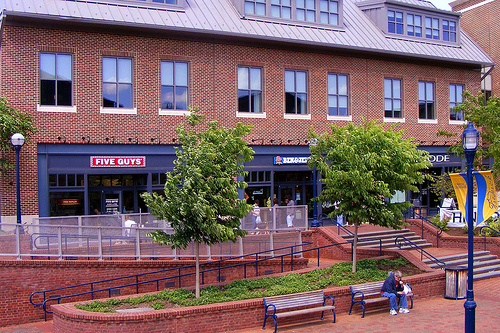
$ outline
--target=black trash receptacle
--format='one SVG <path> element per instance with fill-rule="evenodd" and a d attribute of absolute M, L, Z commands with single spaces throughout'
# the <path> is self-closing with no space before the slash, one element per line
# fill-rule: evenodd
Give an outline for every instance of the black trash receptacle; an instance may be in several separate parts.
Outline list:
<path fill-rule="evenodd" d="M 467 273 L 468 271 L 467 266 L 452 266 L 445 268 L 446 285 L 445 286 L 445 293 L 444 297 L 446 298 L 458 300 L 459 299 L 465 299 L 467 291 Z"/>

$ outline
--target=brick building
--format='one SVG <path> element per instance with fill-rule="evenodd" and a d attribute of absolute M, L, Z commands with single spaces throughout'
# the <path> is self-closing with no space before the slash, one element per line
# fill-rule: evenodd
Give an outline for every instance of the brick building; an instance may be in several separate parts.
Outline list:
<path fill-rule="evenodd" d="M 460 102 L 463 89 L 479 90 L 482 66 L 492 66 L 493 61 L 460 29 L 460 14 L 436 9 L 430 2 L 415 0 L 307 0 L 88 0 L 7 0 L 2 2 L 0 63 L 1 71 L 0 95 L 8 98 L 13 106 L 31 114 L 40 130 L 21 151 L 21 187 L 23 222 L 31 216 L 45 216 L 146 211 L 138 195 L 144 191 L 161 191 L 165 171 L 171 170 L 176 140 L 175 127 L 182 121 L 188 105 L 196 106 L 211 119 L 219 120 L 223 126 L 233 126 L 238 122 L 254 124 L 253 132 L 247 139 L 256 152 L 254 160 L 245 166 L 249 172 L 247 195 L 264 203 L 269 198 L 292 195 L 300 205 L 308 203 L 312 195 L 312 173 L 304 162 L 308 152 L 306 130 L 313 125 L 317 131 L 327 130 L 330 124 L 361 123 L 362 118 L 380 120 L 388 125 L 397 124 L 420 143 L 420 147 L 430 152 L 436 174 L 461 164 L 459 157 L 447 155 L 446 147 L 450 144 L 435 136 L 438 129 L 455 130 L 462 121 L 461 115 L 450 112 L 450 107 Z M 1 222 L 15 222 L 15 174 L 11 172 L 1 178 Z M 421 199 L 424 205 L 435 205 L 423 185 L 421 193 L 406 194 L 412 199 Z"/>
<path fill-rule="evenodd" d="M 500 18 L 498 14 L 500 10 L 500 1 L 496 0 L 478 1 L 480 0 L 458 0 L 450 3 L 452 10 L 461 14 L 461 26 L 473 39 L 493 60 L 497 64 L 500 60 Z M 493 95 L 500 96 L 500 74 L 498 70 L 492 66 L 488 66 L 483 69 L 483 78 L 481 88 L 487 97 Z"/>

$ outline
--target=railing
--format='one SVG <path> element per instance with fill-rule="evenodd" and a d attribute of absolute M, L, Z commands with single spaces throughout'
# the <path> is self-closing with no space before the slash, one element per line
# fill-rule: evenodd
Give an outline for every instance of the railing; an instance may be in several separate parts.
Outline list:
<path fill-rule="evenodd" d="M 33 292 L 30 296 L 29 300 L 33 306 L 43 306 L 45 320 L 47 320 L 47 314 L 53 313 L 47 309 L 48 302 L 57 302 L 58 305 L 61 300 L 86 295 L 90 295 L 92 300 L 95 293 L 102 292 L 108 292 L 108 297 L 112 297 L 113 292 L 122 288 L 135 286 L 136 293 L 139 293 L 139 286 L 144 284 L 155 283 L 158 292 L 160 281 L 172 280 L 177 279 L 179 289 L 181 286 L 182 278 L 187 276 L 194 275 L 196 272 L 191 272 L 182 274 L 181 270 L 195 267 L 195 264 L 181 267 L 145 273 L 117 278 L 98 281 L 42 291 Z M 200 271 L 202 279 L 201 284 L 204 285 L 204 278 L 206 273 L 216 271 L 218 272 L 217 281 L 221 281 L 221 271 L 225 269 L 230 269 L 236 267 L 243 266 L 244 270 L 243 278 L 247 278 L 247 266 L 255 265 L 255 276 L 259 275 L 258 263 L 273 259 L 280 259 L 281 263 L 281 272 L 284 273 L 284 259 L 290 255 L 290 271 L 293 271 L 293 258 L 299 254 L 301 258 L 303 253 L 316 251 L 317 257 L 317 266 L 320 267 L 320 250 L 340 245 L 351 244 L 351 255 L 353 252 L 353 241 L 346 241 L 346 242 L 331 244 L 310 249 L 301 249 L 305 245 L 311 245 L 312 243 L 306 243 L 280 248 L 273 251 L 269 250 L 242 256 L 234 257 L 200 264 L 200 267 L 206 265 L 217 265 L 217 267 Z M 108 283 L 114 281 L 119 281 L 125 279 L 134 279 L 136 282 L 105 288 L 95 289 L 95 285 L 102 283 Z M 54 294 L 48 295 L 46 294 L 74 288 L 79 288 L 89 286 L 90 291 L 82 292 L 63 296 Z M 140 277 L 154 274 L 170 272 L 171 271 L 177 271 L 178 275 L 143 281 L 139 281 Z M 222 267 L 220 263 L 230 260 L 241 259 L 255 256 L 254 261 L 240 263 Z M 263 255 L 269 253 L 289 249 L 291 253 L 271 256 Z M 35 295 L 42 295 L 43 299 L 42 303 L 34 303 L 33 299 Z M 382 255 L 382 247 L 380 247 L 380 255 Z"/>
<path fill-rule="evenodd" d="M 332 225 L 337 226 L 337 232 L 340 236 L 340 230 L 344 231 L 347 234 L 351 236 L 354 236 L 354 233 L 353 233 L 348 229 L 343 226 L 336 221 L 329 217 L 328 216 L 327 214 L 322 213 L 321 215 L 320 213 L 320 218 L 319 220 L 321 225 L 324 225 L 324 221 L 329 221 Z"/>
<path fill-rule="evenodd" d="M 486 249 L 486 237 L 489 237 L 485 234 L 484 230 L 490 230 L 488 231 L 492 232 L 498 236 L 500 236 L 500 232 L 488 226 L 482 226 L 479 233 L 482 237 L 483 235 L 484 243 L 484 251 L 488 251 Z"/>
<path fill-rule="evenodd" d="M 421 256 L 420 260 L 422 261 L 424 255 L 435 263 L 441 267 L 441 269 L 445 269 L 447 267 L 446 263 L 443 262 L 426 251 L 418 245 L 413 242 L 405 237 L 403 236 L 397 236 L 394 241 L 396 246 L 401 249 L 403 243 L 415 250 L 419 252 Z"/>
<path fill-rule="evenodd" d="M 429 223 L 434 226 L 438 229 L 436 232 L 436 247 L 439 248 L 439 236 L 442 234 L 443 230 L 441 227 L 430 221 L 430 220 L 416 212 L 411 208 L 409 208 L 405 211 L 404 216 L 405 220 L 412 218 L 413 219 L 420 219 L 421 221 L 421 237 L 424 238 L 424 222 L 425 222 Z"/>

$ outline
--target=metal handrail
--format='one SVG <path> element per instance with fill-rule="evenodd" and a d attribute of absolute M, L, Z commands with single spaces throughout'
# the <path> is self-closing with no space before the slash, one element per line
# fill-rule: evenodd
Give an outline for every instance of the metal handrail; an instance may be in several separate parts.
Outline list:
<path fill-rule="evenodd" d="M 172 279 L 178 279 L 178 288 L 181 288 L 181 278 L 187 276 L 197 274 L 193 272 L 181 274 L 181 269 L 192 268 L 196 265 L 181 266 L 183 267 L 174 268 L 128 276 L 98 281 L 42 291 L 33 292 L 29 299 L 31 304 L 35 306 L 42 306 L 44 310 L 44 317 L 47 321 L 47 314 L 53 313 L 47 309 L 47 303 L 51 301 L 55 301 L 59 304 L 62 299 L 65 299 L 90 294 L 92 300 L 95 293 L 102 292 L 108 292 L 108 297 L 111 297 L 111 291 L 114 290 L 134 286 L 136 287 L 136 293 L 139 293 L 139 286 L 148 283 L 156 283 L 157 290 L 159 290 L 159 282 Z M 312 243 L 308 242 L 276 249 L 263 251 L 242 256 L 233 257 L 216 261 L 212 261 L 205 263 L 201 263 L 200 266 L 217 264 L 218 267 L 204 270 L 200 272 L 202 276 L 202 284 L 204 284 L 204 274 L 213 271 L 218 271 L 218 279 L 220 282 L 221 270 L 240 266 L 244 266 L 244 278 L 247 277 L 246 270 L 246 266 L 255 264 L 256 270 L 256 276 L 258 276 L 258 263 L 268 260 L 281 258 L 281 272 L 284 272 L 284 258 L 290 256 L 290 270 L 293 271 L 293 257 L 297 255 L 312 251 L 317 251 L 317 265 L 320 266 L 320 250 L 325 248 L 347 244 L 351 244 L 351 255 L 353 252 L 353 241 L 346 241 L 346 242 L 330 244 L 323 246 L 310 249 L 294 251 L 295 248 L 302 248 L 303 245 L 311 245 Z M 47 293 L 85 286 L 90 286 L 91 290 L 86 292 L 68 295 L 52 295 L 47 298 Z M 135 283 L 126 284 L 94 290 L 94 285 L 100 283 L 122 280 L 128 278 L 135 278 Z M 145 281 L 139 281 L 139 277 L 142 276 L 167 272 L 174 270 L 179 271 L 178 275 Z M 220 262 L 237 259 L 242 259 L 249 256 L 256 256 L 255 260 L 248 262 L 239 263 L 228 266 L 221 267 Z M 272 255 L 276 251 L 290 249 L 290 253 L 265 257 L 261 255 L 270 251 Z M 42 294 L 44 299 L 42 303 L 33 303 L 33 296 L 36 294 Z M 382 255 L 382 243 L 380 238 L 380 255 Z M 367 240 L 360 240 L 361 243 Z"/>
<path fill-rule="evenodd" d="M 410 240 L 403 236 L 397 236 L 394 241 L 396 246 L 400 249 L 402 248 L 401 243 L 406 242 L 407 245 L 420 252 L 421 256 L 420 260 L 422 261 L 424 255 L 435 263 L 439 265 L 442 269 L 446 269 L 447 266 L 446 263 L 433 256 L 433 255 L 429 253 L 422 248 L 421 247 Z"/>
<path fill-rule="evenodd" d="M 411 214 L 411 215 L 415 220 L 415 216 L 418 216 L 422 222 L 421 227 L 421 237 L 424 238 L 424 222 L 430 223 L 431 225 L 435 226 L 438 230 L 436 233 L 436 247 L 439 248 L 439 236 L 443 233 L 443 229 L 438 225 L 437 225 L 425 217 L 420 214 L 416 212 L 410 207 L 411 208 L 408 208 L 404 215 L 406 221 L 408 215 Z"/>
<path fill-rule="evenodd" d="M 323 220 L 329 220 L 332 225 L 336 225 L 338 228 L 338 234 L 340 234 L 340 230 L 344 231 L 347 234 L 351 236 L 354 236 L 354 233 L 353 233 L 348 229 L 341 225 L 336 221 L 335 221 L 326 214 L 322 213 L 321 215 L 320 213 L 320 218 L 321 224 L 325 224 L 323 222 Z"/>
<path fill-rule="evenodd" d="M 487 228 L 495 233 L 499 236 L 500 236 L 500 232 L 488 226 L 482 226 L 480 229 L 479 233 L 484 239 L 484 251 L 488 251 L 486 249 L 486 234 L 482 231 Z"/>

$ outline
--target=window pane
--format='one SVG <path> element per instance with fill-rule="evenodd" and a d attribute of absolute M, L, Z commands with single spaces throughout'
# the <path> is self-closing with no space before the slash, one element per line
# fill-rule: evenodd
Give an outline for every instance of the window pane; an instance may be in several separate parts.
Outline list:
<path fill-rule="evenodd" d="M 314 9 L 315 7 L 315 0 L 306 0 L 306 8 L 309 9 Z"/>
<path fill-rule="evenodd" d="M 245 2 L 244 10 L 246 14 L 255 14 L 254 9 L 254 4 L 251 2 Z"/>
<path fill-rule="evenodd" d="M 117 92 L 116 90 L 117 88 L 115 83 L 104 83 L 103 86 L 103 107 L 116 107 L 117 105 L 117 98 L 116 94 Z"/>
<path fill-rule="evenodd" d="M 41 53 L 40 56 L 40 79 L 52 80 L 55 79 L 55 54 Z"/>
<path fill-rule="evenodd" d="M 58 80 L 62 80 L 71 81 L 72 77 L 72 56 L 67 54 L 58 54 L 56 63 L 57 69 L 57 78 Z"/>
<path fill-rule="evenodd" d="M 249 76 L 249 68 L 247 67 L 239 67 L 238 70 L 238 89 L 249 89 L 248 83 L 249 81 L 248 74 Z"/>
<path fill-rule="evenodd" d="M 289 19 L 291 18 L 291 8 L 289 7 L 283 7 L 282 10 L 282 18 Z"/>
<path fill-rule="evenodd" d="M 426 85 L 426 100 L 429 101 L 433 101 L 434 99 L 434 92 L 433 88 L 434 86 L 432 82 L 427 82 Z"/>
<path fill-rule="evenodd" d="M 384 82 L 384 97 L 387 98 L 391 98 L 392 96 L 392 92 L 391 87 L 392 87 L 390 79 L 385 79 Z"/>
<path fill-rule="evenodd" d="M 305 93 L 307 88 L 306 89 L 307 84 L 306 73 L 304 72 L 298 72 L 300 71 L 296 72 L 296 91 Z"/>
<path fill-rule="evenodd" d="M 103 82 L 115 82 L 117 81 L 116 70 L 116 59 L 114 58 L 103 58 L 103 69 L 102 67 L 103 75 Z"/>
<path fill-rule="evenodd" d="M 161 108 L 164 109 L 174 109 L 174 99 L 173 86 L 162 86 L 161 89 Z"/>
<path fill-rule="evenodd" d="M 265 10 L 266 6 L 265 4 L 260 4 L 260 3 L 256 5 L 256 14 L 259 15 L 264 15 L 266 14 Z"/>
<path fill-rule="evenodd" d="M 122 108 L 131 108 L 133 107 L 132 102 L 132 85 L 126 84 L 120 84 L 119 87 L 119 98 L 118 96 L 119 103 L 119 107 Z"/>
<path fill-rule="evenodd" d="M 321 11 L 328 11 L 328 1 L 326 0 L 320 0 L 320 5 L 319 7 Z"/>
<path fill-rule="evenodd" d="M 295 92 L 295 76 L 293 71 L 285 71 L 285 91 L 288 92 Z"/>
<path fill-rule="evenodd" d="M 392 100 L 390 99 L 385 99 L 384 102 L 385 106 L 385 110 L 388 111 L 388 110 L 392 111 Z"/>
<path fill-rule="evenodd" d="M 426 106 L 425 102 L 419 102 L 419 118 L 422 119 L 426 119 Z"/>
<path fill-rule="evenodd" d="M 287 92 L 285 95 L 285 100 L 286 104 L 285 109 L 286 113 L 295 113 L 295 95 L 296 94 Z"/>
<path fill-rule="evenodd" d="M 247 90 L 241 90 L 239 91 L 238 92 L 238 111 L 241 112 L 249 112 L 250 106 L 250 100 L 249 91 Z"/>
<path fill-rule="evenodd" d="M 400 98 L 401 96 L 401 80 L 394 79 L 392 83 L 393 83 L 393 98 Z"/>
<path fill-rule="evenodd" d="M 329 115 L 338 115 L 337 102 L 337 97 L 335 96 L 330 96 L 328 97 L 329 109 Z"/>
<path fill-rule="evenodd" d="M 298 106 L 297 114 L 307 114 L 307 95 L 305 94 L 297 94 L 297 108 Z"/>
<path fill-rule="evenodd" d="M 251 68 L 250 71 L 250 89 L 255 90 L 261 90 L 261 80 L 262 82 L 261 75 L 261 69 L 259 68 Z"/>
<path fill-rule="evenodd" d="M 259 113 L 262 112 L 262 96 L 261 92 L 252 92 L 251 100 L 252 104 L 252 108 L 251 112 L 255 112 Z"/>
<path fill-rule="evenodd" d="M 186 86 L 188 85 L 188 67 L 187 63 L 183 62 L 176 62 L 175 65 L 175 85 Z"/>
<path fill-rule="evenodd" d="M 455 96 L 456 92 L 455 90 L 456 86 L 455 85 L 451 85 L 450 84 L 449 95 L 450 102 L 456 102 Z"/>
<path fill-rule="evenodd" d="M 348 100 L 346 96 L 339 96 L 339 115 L 346 116 L 348 115 Z"/>
<path fill-rule="evenodd" d="M 62 106 L 71 106 L 72 104 L 71 98 L 72 92 L 72 86 L 71 81 L 58 81 L 57 84 L 57 105 Z"/>
<path fill-rule="evenodd" d="M 279 18 L 280 16 L 280 7 L 278 6 L 271 6 L 271 16 L 274 17 Z"/>
<path fill-rule="evenodd" d="M 50 80 L 41 80 L 40 85 L 40 104 L 43 105 L 55 105 L 55 89 L 56 81 Z"/>
<path fill-rule="evenodd" d="M 329 74 L 328 77 L 328 94 L 337 94 L 337 76 L 332 74 Z"/>
<path fill-rule="evenodd" d="M 419 100 L 425 100 L 425 82 L 419 82 L 418 85 Z"/>
<path fill-rule="evenodd" d="M 118 82 L 121 83 L 132 83 L 132 60 L 130 59 L 118 59 Z"/>
<path fill-rule="evenodd" d="M 338 94 L 341 95 L 347 95 L 347 75 L 339 75 L 338 78 Z"/>
<path fill-rule="evenodd" d="M 161 85 L 173 85 L 173 62 L 161 62 Z"/>
<path fill-rule="evenodd" d="M 185 87 L 176 87 L 175 92 L 176 90 L 176 95 L 175 99 L 176 105 L 176 109 L 181 110 L 187 110 L 188 106 L 188 99 L 187 88 Z"/>
<path fill-rule="evenodd" d="M 401 100 L 397 99 L 394 99 L 393 101 L 393 105 L 394 111 L 401 111 Z"/>
<path fill-rule="evenodd" d="M 427 103 L 427 119 L 434 119 L 434 103 Z"/>

